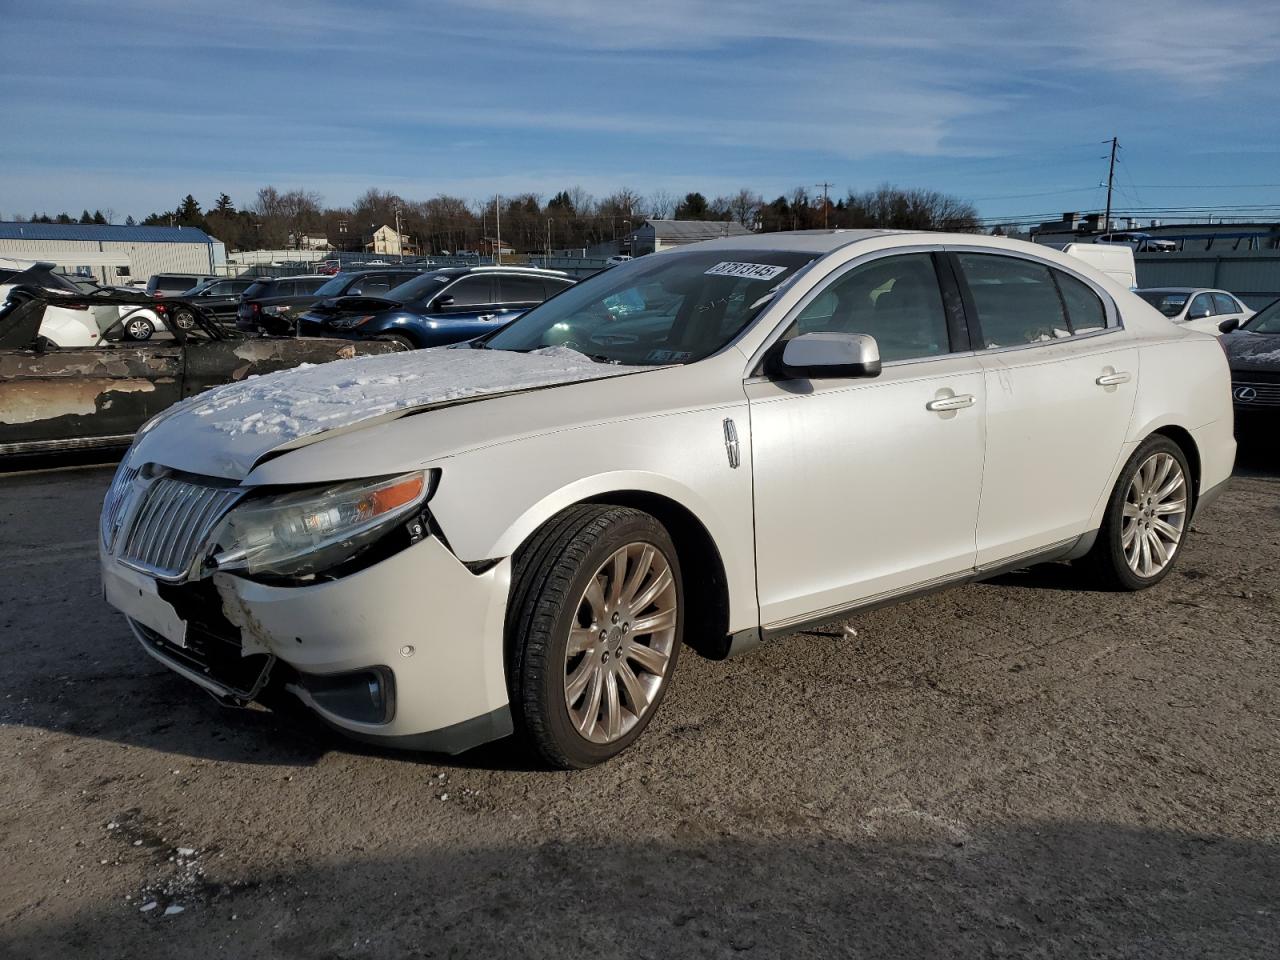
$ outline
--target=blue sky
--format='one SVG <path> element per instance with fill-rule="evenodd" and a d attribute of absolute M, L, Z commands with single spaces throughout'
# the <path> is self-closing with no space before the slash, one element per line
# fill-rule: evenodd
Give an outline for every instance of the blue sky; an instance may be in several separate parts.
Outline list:
<path fill-rule="evenodd" d="M 1124 208 L 1240 204 L 1280 205 L 1280 90 L 1274 82 L 1280 51 L 1280 20 L 1273 0 L 1077 2 L 801 2 L 654 0 L 638 3 L 561 0 L 377 3 L 114 0 L 110 3 L 4 0 L 5 54 L 0 63 L 6 123 L 0 142 L 0 214 L 111 208 L 118 219 L 171 207 L 189 191 L 207 205 L 223 189 L 243 205 L 262 184 L 318 190 L 328 205 L 344 205 L 371 185 L 419 200 L 443 192 L 474 198 L 529 190 L 544 195 L 577 184 L 598 195 L 624 185 L 638 191 L 729 193 L 748 186 L 769 197 L 829 180 L 838 194 L 888 181 L 958 193 L 991 217 L 1097 208 L 1107 138 L 1116 133 L 1123 146 L 1117 205 Z"/>

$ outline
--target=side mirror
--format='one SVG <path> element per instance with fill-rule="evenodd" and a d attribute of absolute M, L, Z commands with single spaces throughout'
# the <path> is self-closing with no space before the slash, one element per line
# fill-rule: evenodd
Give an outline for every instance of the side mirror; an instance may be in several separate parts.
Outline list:
<path fill-rule="evenodd" d="M 811 333 L 800 335 L 786 342 L 775 365 L 777 375 L 783 378 L 829 379 L 840 378 L 877 377 L 881 371 L 881 361 L 877 343 L 872 336 L 861 334 L 831 333 Z"/>
<path fill-rule="evenodd" d="M 1237 318 L 1231 318 L 1221 322 L 1218 327 L 1219 331 L 1224 334 L 1230 333 L 1236 330 L 1240 327 L 1240 320 Z"/>
<path fill-rule="evenodd" d="M 456 302 L 453 296 L 446 295 L 438 297 L 434 302 L 433 307 L 435 309 L 442 309 L 452 305 Z"/>

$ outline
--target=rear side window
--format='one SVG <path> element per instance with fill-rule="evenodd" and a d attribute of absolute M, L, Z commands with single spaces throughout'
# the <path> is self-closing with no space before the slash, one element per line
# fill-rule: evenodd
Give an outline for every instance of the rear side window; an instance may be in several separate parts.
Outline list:
<path fill-rule="evenodd" d="M 1066 308 L 1071 331 L 1076 335 L 1106 329 L 1106 315 L 1104 306 L 1098 295 L 1084 282 L 1064 272 L 1054 270 L 1053 275 L 1057 282 Z"/>
<path fill-rule="evenodd" d="M 1212 295 L 1216 308 L 1217 314 L 1233 314 L 1241 312 L 1239 306 L 1233 298 L 1226 294 L 1216 293 Z"/>
<path fill-rule="evenodd" d="M 573 285 L 570 281 L 561 280 L 548 278 L 543 281 L 545 292 L 545 297 L 548 298 L 554 296 Z"/>
<path fill-rule="evenodd" d="M 499 277 L 500 302 L 509 303 L 539 303 L 545 298 L 542 280 L 537 277 L 529 277 L 508 275 Z"/>
<path fill-rule="evenodd" d="M 924 253 L 886 257 L 864 264 L 835 279 L 806 306 L 786 333 L 785 340 L 804 333 L 831 332 L 872 335 L 876 340 L 883 360 L 892 361 L 946 354 L 950 349 L 946 317 L 932 255 Z"/>
<path fill-rule="evenodd" d="M 271 287 L 271 283 L 264 281 L 257 281 L 244 291 L 244 299 L 252 299 L 267 295 Z"/>
<path fill-rule="evenodd" d="M 306 295 L 314 293 L 323 285 L 328 281 L 322 278 L 312 278 L 305 280 L 298 280 L 294 282 L 295 292 L 296 295 Z"/>
<path fill-rule="evenodd" d="M 992 349 L 1046 342 L 1069 337 L 1070 333 L 1062 302 L 1048 266 L 1031 261 L 997 255 L 960 253 L 958 257 L 977 313 L 985 348 Z"/>

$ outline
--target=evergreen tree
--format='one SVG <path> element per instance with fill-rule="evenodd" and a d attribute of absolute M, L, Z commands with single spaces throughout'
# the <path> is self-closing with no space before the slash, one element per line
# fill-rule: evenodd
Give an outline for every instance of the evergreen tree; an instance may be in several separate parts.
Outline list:
<path fill-rule="evenodd" d="M 224 192 L 219 194 L 215 204 L 214 212 L 222 214 L 232 215 L 237 211 L 229 195 Z"/>
<path fill-rule="evenodd" d="M 125 220 L 125 226 L 135 226 L 136 222 L 135 218 L 131 215 L 128 215 Z"/>
<path fill-rule="evenodd" d="M 78 223 L 85 224 L 89 224 L 94 222 L 92 216 L 86 208 L 82 213 Z"/>
<path fill-rule="evenodd" d="M 108 223 L 107 219 L 100 210 L 95 210 L 92 219 L 92 223 L 102 225 L 104 225 Z"/>

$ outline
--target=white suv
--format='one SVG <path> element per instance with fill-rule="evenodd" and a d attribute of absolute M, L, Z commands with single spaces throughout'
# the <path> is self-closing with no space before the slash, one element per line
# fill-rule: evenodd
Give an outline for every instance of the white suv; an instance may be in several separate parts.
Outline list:
<path fill-rule="evenodd" d="M 343 361 L 217 388 L 174 407 L 143 428 L 104 502 L 100 549 L 105 590 L 149 654 L 221 698 L 239 703 L 280 682 L 330 723 L 356 737 L 413 748 L 456 751 L 517 731 L 552 765 L 583 768 L 616 754 L 642 733 L 670 685 L 683 643 L 716 658 L 887 602 L 1047 560 L 1080 560 L 1115 587 L 1137 590 L 1159 582 L 1177 560 L 1195 514 L 1219 492 L 1231 471 L 1235 450 L 1227 360 L 1214 338 L 1169 324 L 1146 303 L 1079 260 L 1040 246 L 976 235 L 837 231 L 724 238 L 624 264 L 586 280 L 471 345 Z"/>

